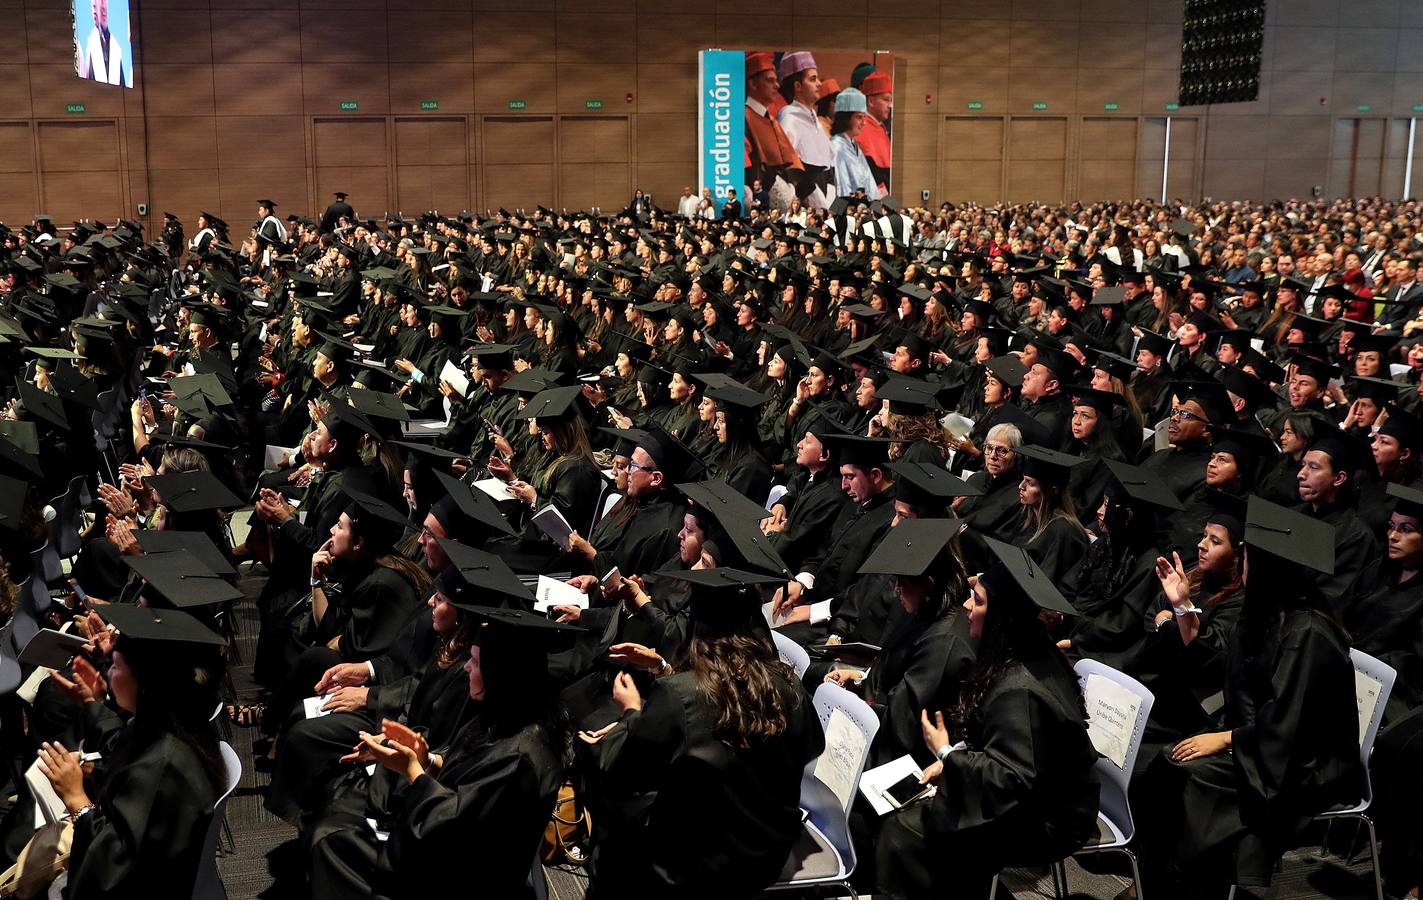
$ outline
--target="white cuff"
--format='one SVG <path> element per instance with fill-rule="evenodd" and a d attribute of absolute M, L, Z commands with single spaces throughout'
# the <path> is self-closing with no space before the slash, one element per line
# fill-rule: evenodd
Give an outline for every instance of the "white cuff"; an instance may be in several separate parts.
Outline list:
<path fill-rule="evenodd" d="M 811 624 L 819 624 L 827 621 L 832 617 L 831 608 L 832 599 L 826 599 L 826 600 L 810 604 L 810 620 Z"/>
<path fill-rule="evenodd" d="M 803 587 L 809 590 L 814 588 L 815 578 L 814 574 L 804 571 L 796 575 L 793 579 L 803 585 Z"/>
<path fill-rule="evenodd" d="M 365 664 L 369 673 L 369 682 L 374 683 L 376 679 L 376 672 L 372 662 L 368 660 Z"/>

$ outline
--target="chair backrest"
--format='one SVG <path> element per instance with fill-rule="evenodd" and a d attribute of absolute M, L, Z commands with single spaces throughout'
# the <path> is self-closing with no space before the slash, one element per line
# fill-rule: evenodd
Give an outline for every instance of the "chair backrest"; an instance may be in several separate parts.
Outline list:
<path fill-rule="evenodd" d="M 1134 822 L 1127 799 L 1129 785 L 1154 699 L 1152 692 L 1134 678 L 1094 660 L 1082 659 L 1074 667 L 1081 683 L 1088 716 L 1088 730 L 1094 746 L 1101 755 L 1096 764 L 1100 782 L 1099 810 L 1121 829 L 1126 839 L 1130 840 L 1134 833 Z"/>
<path fill-rule="evenodd" d="M 20 665 L 17 660 L 18 650 L 14 648 L 12 633 L 15 620 L 13 619 L 0 630 L 0 696 L 5 696 L 14 692 L 23 683 L 24 675 Z"/>
<path fill-rule="evenodd" d="M 1362 800 L 1372 801 L 1371 782 L 1368 775 L 1369 763 L 1374 742 L 1397 675 L 1393 668 L 1368 654 L 1356 649 L 1350 649 L 1350 656 L 1354 667 L 1356 700 L 1359 726 L 1359 743 L 1364 779 L 1364 794 Z"/>
<path fill-rule="evenodd" d="M 47 594 L 48 585 L 60 583 L 65 579 L 61 561 L 53 540 L 47 540 L 38 549 L 32 552 L 32 563 L 35 567 L 34 571 L 41 575 Z M 44 609 L 48 609 L 47 603 Z"/>
<path fill-rule="evenodd" d="M 32 570 L 30 576 L 21 587 L 21 600 L 29 604 L 29 609 L 32 615 L 43 615 L 48 612 L 52 603 L 45 578 L 42 561 L 36 555 L 32 559 Z"/>
<path fill-rule="evenodd" d="M 623 499 L 623 495 L 619 494 L 614 490 L 609 490 L 602 502 L 602 508 L 598 518 L 600 520 L 607 515 L 618 502 Z"/>
<path fill-rule="evenodd" d="M 226 900 L 227 894 L 217 868 L 216 860 L 222 824 L 225 819 L 227 803 L 232 793 L 240 782 L 242 775 L 241 761 L 234 749 L 226 742 L 219 742 L 219 748 L 228 775 L 225 791 L 214 805 L 214 812 L 207 831 L 192 894 L 194 900 Z"/>
<path fill-rule="evenodd" d="M 821 756 L 808 765 L 802 779 L 800 805 L 815 825 L 836 848 L 848 872 L 853 871 L 856 857 L 849 830 L 848 816 L 871 745 L 879 726 L 879 719 L 865 702 L 840 686 L 826 682 L 816 690 L 813 701 L 825 733 L 826 747 Z"/>
<path fill-rule="evenodd" d="M 802 678 L 809 666 L 810 662 L 807 650 L 791 639 L 776 631 L 772 631 L 772 637 L 781 660 L 791 666 L 795 672 L 797 678 Z"/>
<path fill-rule="evenodd" d="M 788 487 L 784 485 L 773 485 L 770 490 L 768 497 L 765 503 L 765 509 L 769 511 L 788 493 Z"/>
<path fill-rule="evenodd" d="M 86 476 L 80 474 L 71 480 L 64 494 L 54 504 L 56 511 L 56 517 L 51 528 L 58 557 L 68 558 L 75 556 L 81 549 L 82 509 L 89 504 Z"/>

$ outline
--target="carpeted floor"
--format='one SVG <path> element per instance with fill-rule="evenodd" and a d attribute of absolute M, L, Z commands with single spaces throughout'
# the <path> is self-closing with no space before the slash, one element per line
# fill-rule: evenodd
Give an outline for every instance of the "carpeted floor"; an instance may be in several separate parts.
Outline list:
<path fill-rule="evenodd" d="M 232 727 L 229 740 L 244 762 L 244 775 L 227 808 L 236 850 L 219 858 L 219 869 L 230 898 L 278 898 L 271 873 L 304 866 L 293 828 L 264 810 L 261 799 L 268 777 L 252 767 L 252 742 L 258 730 Z M 1300 900 L 1323 897 L 1356 900 L 1374 896 L 1366 846 L 1360 860 L 1350 867 L 1337 857 L 1319 858 L 1316 849 L 1291 853 L 1267 900 Z M 241 661 L 233 670 L 234 683 L 241 700 L 255 699 L 257 693 L 249 671 L 257 630 L 257 613 L 251 602 L 260 589 L 260 578 L 244 577 L 240 583 L 247 597 L 237 611 L 236 624 Z M 1091 874 L 1069 860 L 1069 883 L 1072 897 L 1112 900 L 1128 882 L 1119 877 Z M 1006 873 L 1003 882 L 1016 898 L 1053 897 L 1051 881 L 1047 874 L 1016 870 Z M 555 900 L 578 900 L 584 896 L 585 879 L 578 873 L 547 868 L 549 896 Z M 312 900 L 304 889 L 295 893 L 292 900 Z"/>

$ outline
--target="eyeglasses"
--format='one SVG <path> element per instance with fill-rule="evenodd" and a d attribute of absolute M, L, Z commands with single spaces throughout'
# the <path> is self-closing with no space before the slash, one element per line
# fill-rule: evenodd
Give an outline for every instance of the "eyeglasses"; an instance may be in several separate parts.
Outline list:
<path fill-rule="evenodd" d="M 985 455 L 993 457 L 1005 457 L 1010 456 L 1014 452 L 1012 448 L 1003 446 L 989 445 L 984 450 Z"/>
<path fill-rule="evenodd" d="M 1181 407 L 1172 407 L 1169 411 L 1170 418 L 1178 418 L 1184 421 L 1205 421 L 1203 417 L 1195 414 Z"/>
<path fill-rule="evenodd" d="M 658 469 L 654 466 L 647 466 L 633 462 L 629 462 L 626 467 L 630 471 L 641 471 L 650 473 Z"/>

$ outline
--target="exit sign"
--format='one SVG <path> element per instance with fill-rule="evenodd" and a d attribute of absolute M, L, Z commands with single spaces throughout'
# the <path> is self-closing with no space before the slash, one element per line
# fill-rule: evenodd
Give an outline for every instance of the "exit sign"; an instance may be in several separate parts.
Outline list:
<path fill-rule="evenodd" d="M 340 110 L 345 111 L 354 111 L 358 109 L 358 101 L 341 101 L 339 105 Z"/>
<path fill-rule="evenodd" d="M 1048 103 L 1043 101 L 1040 101 L 1032 103 L 1032 109 L 1035 111 L 1044 111 L 1048 109 Z"/>
<path fill-rule="evenodd" d="M 977 110 L 981 110 L 985 107 L 983 101 L 977 100 L 967 102 L 967 109 L 972 111 Z"/>
<path fill-rule="evenodd" d="M 1423 104 L 1412 104 L 1412 112 L 1423 112 Z"/>
<path fill-rule="evenodd" d="M 508 108 L 511 110 L 524 110 L 526 107 L 526 101 L 522 99 L 512 99 L 508 101 Z"/>
<path fill-rule="evenodd" d="M 1367 112 L 1371 111 L 1371 104 L 1358 104 L 1356 107 L 1356 111 L 1361 112 Z"/>
<path fill-rule="evenodd" d="M 83 103 L 67 103 L 65 107 L 66 114 L 81 114 L 86 112 L 86 105 Z"/>
<path fill-rule="evenodd" d="M 599 99 L 589 99 L 585 101 L 585 107 L 588 109 L 603 109 L 603 101 Z"/>
<path fill-rule="evenodd" d="M 1105 102 L 1104 105 L 1104 111 L 1115 111 L 1119 110 L 1119 104 L 1116 102 Z"/>
<path fill-rule="evenodd" d="M 420 110 L 438 110 L 439 105 L 437 100 L 424 100 L 420 102 Z"/>
<path fill-rule="evenodd" d="M 1165 107 L 1166 111 L 1175 111 L 1179 110 L 1180 106 L 1178 102 L 1166 102 Z"/>

